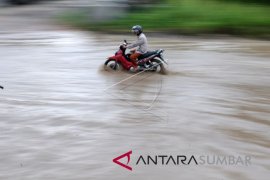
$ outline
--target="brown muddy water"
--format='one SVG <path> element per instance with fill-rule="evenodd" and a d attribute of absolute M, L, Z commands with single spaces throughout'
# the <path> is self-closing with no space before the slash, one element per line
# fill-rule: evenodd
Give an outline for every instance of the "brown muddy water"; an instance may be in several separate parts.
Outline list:
<path fill-rule="evenodd" d="M 125 72 L 115 73 L 102 70 L 102 65 L 106 58 L 114 53 L 123 39 L 133 40 L 134 37 L 126 35 L 106 35 L 73 30 L 33 21 L 24 20 L 31 24 L 31 28 L 16 24 L 20 18 L 11 16 L 6 10 L 6 21 L 11 30 L 1 24 L 0 43 L 0 83 L 5 89 L 0 91 L 0 179 L 111 179 L 154 179 L 158 180 L 171 179 L 196 179 L 211 180 L 219 179 L 268 180 L 270 172 L 270 135 L 269 131 L 270 123 L 270 41 L 264 41 L 235 38 L 195 38 L 176 36 L 161 37 L 153 36 L 148 37 L 151 49 L 163 48 L 165 57 L 169 62 L 167 75 L 143 73 L 120 83 L 117 83 L 133 75 Z M 190 165 L 173 165 L 135 164 L 139 155 L 156 155 L 217 156 L 232 156 L 251 157 L 251 164 L 245 165 L 239 164 L 195 165 L 193 161 Z M 112 159 L 130 150 L 133 151 L 129 165 L 133 167 L 133 172 L 129 171 L 113 163 Z"/>

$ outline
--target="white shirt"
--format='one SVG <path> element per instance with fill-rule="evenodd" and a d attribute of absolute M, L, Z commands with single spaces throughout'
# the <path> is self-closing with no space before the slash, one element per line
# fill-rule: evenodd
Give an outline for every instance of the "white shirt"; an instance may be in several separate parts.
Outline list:
<path fill-rule="evenodd" d="M 142 54 L 146 53 L 148 50 L 148 44 L 146 36 L 142 33 L 138 36 L 138 39 L 135 43 L 128 46 L 126 47 L 130 49 L 136 47 L 138 47 L 137 51 L 139 51 L 137 52 Z"/>

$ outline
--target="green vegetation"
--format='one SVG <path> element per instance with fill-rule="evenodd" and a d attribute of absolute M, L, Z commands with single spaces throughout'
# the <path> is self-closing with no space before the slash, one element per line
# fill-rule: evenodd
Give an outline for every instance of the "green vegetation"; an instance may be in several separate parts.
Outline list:
<path fill-rule="evenodd" d="M 91 30 L 97 30 L 113 32 L 127 32 L 133 24 L 141 24 L 146 31 L 185 34 L 201 34 L 210 33 L 244 35 L 266 37 L 270 37 L 270 6 L 266 5 L 249 3 L 218 0 L 164 0 L 163 3 L 150 8 L 142 8 L 144 9 L 129 12 L 125 17 L 111 21 L 100 23 L 92 23 L 86 18 L 87 16 L 83 13 L 77 13 L 64 16 L 64 20 L 74 25 Z"/>

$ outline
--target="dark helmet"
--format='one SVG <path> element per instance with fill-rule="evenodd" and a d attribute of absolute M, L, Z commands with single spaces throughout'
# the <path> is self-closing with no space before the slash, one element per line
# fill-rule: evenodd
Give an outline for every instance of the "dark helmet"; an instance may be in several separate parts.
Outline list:
<path fill-rule="evenodd" d="M 138 25 L 136 25 L 132 27 L 132 32 L 136 34 L 136 35 L 140 35 L 143 31 L 142 26 Z"/>

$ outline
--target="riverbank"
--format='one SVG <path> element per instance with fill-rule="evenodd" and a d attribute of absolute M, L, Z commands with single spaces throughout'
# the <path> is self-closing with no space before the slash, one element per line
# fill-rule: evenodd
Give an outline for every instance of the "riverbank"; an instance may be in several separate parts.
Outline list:
<path fill-rule="evenodd" d="M 111 32 L 126 32 L 132 25 L 137 24 L 143 25 L 146 31 L 150 32 L 167 33 L 191 35 L 202 34 L 227 34 L 241 36 L 270 38 L 270 15 L 269 17 L 270 6 L 255 4 L 249 4 L 237 2 L 228 2 L 208 0 L 207 1 L 195 0 L 185 0 L 181 1 L 175 0 L 167 0 L 163 3 L 150 8 L 144 8 L 140 10 L 135 10 L 130 12 L 124 17 L 109 21 L 100 23 L 94 22 L 86 11 L 75 11 L 66 13 L 59 18 L 62 22 L 81 28 L 89 30 Z"/>

